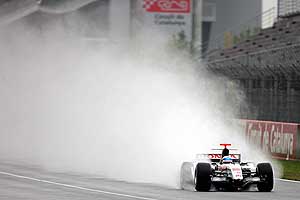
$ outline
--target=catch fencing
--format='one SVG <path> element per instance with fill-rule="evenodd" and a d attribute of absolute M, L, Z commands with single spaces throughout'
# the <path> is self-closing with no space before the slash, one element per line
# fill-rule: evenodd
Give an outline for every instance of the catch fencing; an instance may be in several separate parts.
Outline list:
<path fill-rule="evenodd" d="M 240 86 L 244 93 L 247 106 L 240 108 L 240 117 L 242 118 L 275 121 L 291 122 L 300 123 L 300 117 L 300 43 L 295 41 L 294 44 L 269 49 L 220 60 L 213 60 L 207 63 L 208 69 L 215 73 L 228 77 L 233 80 L 236 80 L 238 85 Z"/>

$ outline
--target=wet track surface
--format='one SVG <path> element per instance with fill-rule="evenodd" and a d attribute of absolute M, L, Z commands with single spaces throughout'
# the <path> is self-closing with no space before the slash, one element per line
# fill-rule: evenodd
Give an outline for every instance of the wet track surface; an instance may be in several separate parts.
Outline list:
<path fill-rule="evenodd" d="M 6 200 L 10 199 L 17 200 L 61 200 L 77 200 L 82 199 L 86 200 L 103 199 L 121 200 L 134 199 L 149 200 L 194 199 L 231 199 L 229 200 L 238 199 L 281 199 L 300 200 L 300 183 L 284 182 L 277 179 L 275 189 L 272 193 L 266 193 L 256 192 L 254 187 L 253 191 L 239 192 L 198 192 L 184 191 L 165 187 L 146 184 L 140 184 L 109 180 L 105 178 L 70 174 L 49 172 L 33 167 L 26 167 L 19 165 L 6 164 L 0 163 L 0 200 Z"/>

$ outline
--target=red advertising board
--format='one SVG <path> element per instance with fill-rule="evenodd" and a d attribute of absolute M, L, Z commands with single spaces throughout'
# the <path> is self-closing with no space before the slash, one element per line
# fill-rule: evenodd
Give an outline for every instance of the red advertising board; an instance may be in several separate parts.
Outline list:
<path fill-rule="evenodd" d="M 249 120 L 245 120 L 246 135 L 247 141 L 251 143 L 260 147 L 263 151 L 271 153 L 273 157 L 282 158 L 286 158 L 288 154 L 290 159 L 296 159 L 297 138 L 298 124 L 289 123 L 271 122 L 263 121 Z"/>
<path fill-rule="evenodd" d="M 167 13 L 190 13 L 191 9 L 191 0 L 144 0 L 143 5 L 144 9 L 148 12 Z"/>

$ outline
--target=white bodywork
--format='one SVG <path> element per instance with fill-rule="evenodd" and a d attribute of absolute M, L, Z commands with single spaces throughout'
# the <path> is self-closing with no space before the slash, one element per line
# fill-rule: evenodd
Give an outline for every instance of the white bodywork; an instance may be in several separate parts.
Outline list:
<path fill-rule="evenodd" d="M 240 161 L 241 157 L 238 153 L 228 155 L 233 159 L 234 163 L 220 163 L 222 158 L 221 154 L 210 153 L 212 154 L 197 154 L 195 160 L 191 162 L 184 162 L 181 167 L 180 184 L 182 189 L 190 190 L 195 191 L 195 171 L 197 164 L 201 162 L 210 163 L 213 173 L 211 180 L 213 184 L 218 184 L 227 183 L 229 178 L 232 181 L 241 183 L 241 187 L 250 184 L 260 181 L 260 178 L 256 174 L 256 164 L 252 162 L 246 162 L 244 163 Z M 247 172 L 247 177 L 245 176 L 245 172 Z M 244 170 L 244 176 L 242 175 Z"/>

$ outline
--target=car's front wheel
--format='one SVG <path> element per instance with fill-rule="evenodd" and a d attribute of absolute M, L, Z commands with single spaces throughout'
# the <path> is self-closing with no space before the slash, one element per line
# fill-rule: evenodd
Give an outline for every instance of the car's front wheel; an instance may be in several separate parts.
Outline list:
<path fill-rule="evenodd" d="M 198 163 L 195 170 L 195 189 L 198 191 L 209 191 L 211 187 L 211 178 L 212 172 L 211 165 L 208 163 Z"/>
<path fill-rule="evenodd" d="M 272 167 L 270 163 L 259 163 L 257 166 L 257 173 L 259 177 L 261 180 L 257 185 L 258 190 L 262 192 L 268 192 L 272 191 L 274 184 L 274 178 L 273 171 Z"/>

